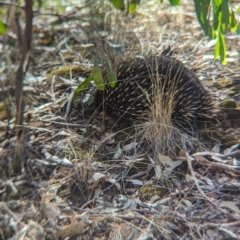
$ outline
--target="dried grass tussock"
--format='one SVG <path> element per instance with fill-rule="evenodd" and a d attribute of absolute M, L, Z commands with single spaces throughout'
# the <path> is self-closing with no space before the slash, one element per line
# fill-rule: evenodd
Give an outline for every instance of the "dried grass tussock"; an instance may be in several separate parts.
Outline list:
<path fill-rule="evenodd" d="M 166 153 L 164 154 L 170 153 L 174 153 L 173 147 L 174 149 L 181 142 L 177 142 L 180 138 L 181 131 L 173 125 L 172 121 L 173 103 L 173 96 L 169 95 L 166 96 L 158 87 L 154 93 L 154 98 L 153 102 L 150 107 L 149 119 L 146 123 L 136 125 L 136 130 L 137 138 L 140 139 L 142 138 L 146 140 L 151 147 L 154 153 L 154 155 L 158 155 L 158 153 Z"/>

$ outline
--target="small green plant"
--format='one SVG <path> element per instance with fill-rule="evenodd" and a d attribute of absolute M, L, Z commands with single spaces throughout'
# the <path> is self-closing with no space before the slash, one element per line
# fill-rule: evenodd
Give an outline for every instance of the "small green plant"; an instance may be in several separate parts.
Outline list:
<path fill-rule="evenodd" d="M 76 90 L 75 89 L 74 97 L 76 98 L 87 86 L 91 81 L 94 81 L 95 84 L 97 89 L 102 91 L 105 89 L 105 85 L 106 83 L 103 78 L 101 69 L 98 64 L 96 60 L 92 71 L 92 74 L 88 77 L 80 84 L 78 86 Z M 107 80 L 108 82 L 111 87 L 114 87 L 117 81 L 116 75 L 115 74 L 113 70 L 110 61 L 106 57 L 105 62 L 106 60 L 105 66 L 106 64 L 106 72 Z"/>
<path fill-rule="evenodd" d="M 6 31 L 6 27 L 3 21 L 0 19 L 0 35 L 4 35 Z M 0 15 L 2 15 L 2 11 L 0 8 Z"/>
<path fill-rule="evenodd" d="M 4 22 L 0 20 L 0 35 L 4 35 L 6 30 L 5 24 L 3 23 Z"/>

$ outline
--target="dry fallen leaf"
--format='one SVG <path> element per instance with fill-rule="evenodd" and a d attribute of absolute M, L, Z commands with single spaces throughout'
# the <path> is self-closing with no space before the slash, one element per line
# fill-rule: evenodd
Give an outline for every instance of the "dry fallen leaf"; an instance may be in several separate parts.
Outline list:
<path fill-rule="evenodd" d="M 87 228 L 89 227 L 90 223 L 86 218 L 83 218 L 79 223 L 73 214 L 71 217 L 71 222 L 70 224 L 65 226 L 62 228 L 57 229 L 56 234 L 57 237 L 71 237 L 71 236 L 79 234 L 82 235 Z"/>

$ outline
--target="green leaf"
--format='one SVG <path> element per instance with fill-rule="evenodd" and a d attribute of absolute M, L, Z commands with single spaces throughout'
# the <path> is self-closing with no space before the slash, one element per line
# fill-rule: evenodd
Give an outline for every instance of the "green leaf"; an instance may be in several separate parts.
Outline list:
<path fill-rule="evenodd" d="M 123 11 L 124 9 L 125 11 L 125 7 L 124 0 L 109 0 L 113 5 L 114 7 Z"/>
<path fill-rule="evenodd" d="M 240 23 L 237 24 L 236 33 L 239 34 L 240 34 Z"/>
<path fill-rule="evenodd" d="M 220 5 L 221 7 L 222 0 L 213 0 L 213 26 L 214 30 L 217 30 L 218 28 L 219 18 L 219 14 L 221 10 Z"/>
<path fill-rule="evenodd" d="M 220 55 L 220 45 L 219 40 L 217 37 L 217 41 L 215 45 L 214 52 L 214 58 L 217 59 Z"/>
<path fill-rule="evenodd" d="M 103 79 L 101 70 L 98 65 L 97 61 L 95 61 L 93 69 L 93 73 L 92 78 L 94 81 L 96 85 L 97 89 L 102 90 L 106 89 L 105 88 L 104 80 Z"/>
<path fill-rule="evenodd" d="M 221 18 L 222 32 L 225 33 L 228 25 L 229 23 L 229 16 L 230 16 L 228 4 L 228 0 L 222 0 L 221 9 L 222 13 Z"/>
<path fill-rule="evenodd" d="M 106 68 L 107 74 L 107 79 L 109 83 L 109 85 L 113 88 L 115 85 L 117 81 L 116 75 L 115 74 L 113 70 L 112 69 L 110 62 L 107 60 L 107 64 Z"/>
<path fill-rule="evenodd" d="M 172 6 L 176 6 L 180 5 L 181 0 L 169 0 L 169 2 Z"/>
<path fill-rule="evenodd" d="M 142 0 L 130 0 L 130 3 L 133 3 L 139 5 L 141 1 Z"/>
<path fill-rule="evenodd" d="M 128 10 L 130 14 L 134 13 L 136 11 L 137 7 L 137 3 L 130 3 L 129 5 L 129 9 Z"/>
<path fill-rule="evenodd" d="M 220 56 L 221 63 L 224 65 L 226 65 L 226 45 L 225 41 L 224 36 L 220 30 L 219 28 L 217 38 L 217 42 L 215 46 L 214 53 L 215 58 L 218 58 Z"/>
<path fill-rule="evenodd" d="M 231 11 L 229 19 L 229 23 L 231 31 L 234 32 L 236 31 L 237 25 L 237 24 L 234 13 L 235 12 Z"/>
<path fill-rule="evenodd" d="M 220 59 L 223 65 L 226 65 L 227 61 L 226 63 L 226 45 L 224 36 L 220 31 Z"/>
<path fill-rule="evenodd" d="M 237 13 L 240 13 L 240 5 L 237 10 Z"/>
<path fill-rule="evenodd" d="M 93 79 L 91 75 L 90 77 L 86 78 L 83 82 L 79 84 L 76 90 L 75 90 L 73 98 L 76 99 L 76 97 L 80 95 L 80 94 L 87 86 Z"/>
<path fill-rule="evenodd" d="M 6 30 L 5 24 L 0 20 L 0 35 L 1 35 L 5 34 Z"/>
<path fill-rule="evenodd" d="M 208 20 L 208 12 L 210 1 L 211 0 L 204 0 L 198 1 L 200 0 L 194 0 L 195 8 L 198 20 L 206 36 L 208 36 L 212 39 L 215 38 L 215 34 L 211 26 L 209 21 Z"/>
<path fill-rule="evenodd" d="M 94 99 L 95 88 L 94 90 L 94 88 L 90 91 L 89 95 L 90 93 L 90 96 L 87 102 L 89 106 L 90 105 L 93 103 Z"/>

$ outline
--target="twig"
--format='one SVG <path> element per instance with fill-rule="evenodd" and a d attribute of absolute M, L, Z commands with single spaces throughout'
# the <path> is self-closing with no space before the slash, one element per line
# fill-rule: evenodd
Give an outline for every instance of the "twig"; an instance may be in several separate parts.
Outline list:
<path fill-rule="evenodd" d="M 75 124 L 67 123 L 59 122 L 48 120 L 44 120 L 40 118 L 39 117 L 39 121 L 45 122 L 48 123 L 56 124 L 70 127 L 89 127 L 93 125 L 87 124 Z"/>
<path fill-rule="evenodd" d="M 207 198 L 207 197 L 200 187 L 196 178 L 195 172 L 194 171 L 192 167 L 191 160 L 191 158 L 187 150 L 185 148 L 184 152 L 187 160 L 188 166 L 189 169 L 192 177 L 194 181 L 196 186 L 200 193 L 203 197 L 203 198 Z"/>
<path fill-rule="evenodd" d="M 194 171 L 192 167 L 191 160 L 191 158 L 186 148 L 186 145 L 184 139 L 185 139 L 183 135 L 182 136 L 182 142 L 184 150 L 185 155 L 187 159 L 188 167 L 190 171 L 192 177 L 194 181 L 197 188 L 204 199 L 206 200 L 217 209 L 224 214 L 228 214 L 230 217 L 236 220 L 240 220 L 239 219 L 230 213 L 219 207 L 208 197 L 205 194 L 202 190 L 199 185 Z"/>
<path fill-rule="evenodd" d="M 207 197 L 200 187 L 196 178 L 195 172 L 194 171 L 192 167 L 191 160 L 191 158 L 187 150 L 187 148 L 185 142 L 186 142 L 185 140 L 186 136 L 182 134 L 181 136 L 181 140 L 183 147 L 184 152 L 187 160 L 188 166 L 189 169 L 192 177 L 194 181 L 197 188 L 203 197 L 203 198 L 207 198 Z"/>

